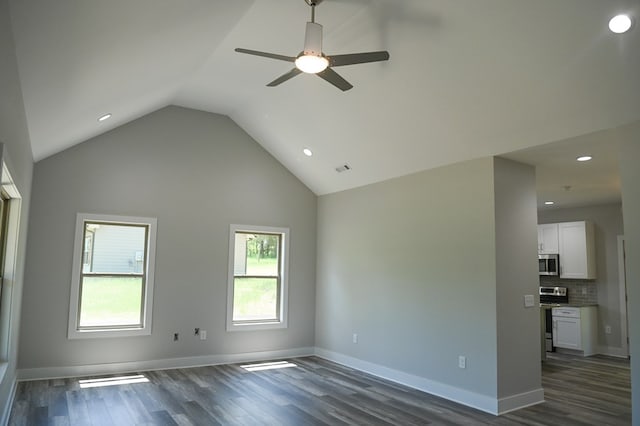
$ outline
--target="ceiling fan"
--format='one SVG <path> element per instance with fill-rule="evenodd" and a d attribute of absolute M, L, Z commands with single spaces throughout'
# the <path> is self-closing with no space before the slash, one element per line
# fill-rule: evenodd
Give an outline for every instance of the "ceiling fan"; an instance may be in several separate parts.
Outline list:
<path fill-rule="evenodd" d="M 327 56 L 322 51 L 322 25 L 315 23 L 315 7 L 323 0 L 304 0 L 311 8 L 311 21 L 306 23 L 304 50 L 296 57 L 283 55 L 240 48 L 235 48 L 236 52 L 254 55 L 294 63 L 295 67 L 266 85 L 274 87 L 302 73 L 315 74 L 343 91 L 350 90 L 353 86 L 331 68 L 333 67 L 389 60 L 389 53 L 385 51 L 380 51 Z"/>

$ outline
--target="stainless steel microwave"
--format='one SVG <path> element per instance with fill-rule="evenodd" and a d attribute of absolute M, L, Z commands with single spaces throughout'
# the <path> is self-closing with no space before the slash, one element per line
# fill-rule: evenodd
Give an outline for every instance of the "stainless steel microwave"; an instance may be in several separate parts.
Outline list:
<path fill-rule="evenodd" d="M 539 275 L 552 276 L 559 276 L 559 254 L 538 254 L 539 271 Z"/>

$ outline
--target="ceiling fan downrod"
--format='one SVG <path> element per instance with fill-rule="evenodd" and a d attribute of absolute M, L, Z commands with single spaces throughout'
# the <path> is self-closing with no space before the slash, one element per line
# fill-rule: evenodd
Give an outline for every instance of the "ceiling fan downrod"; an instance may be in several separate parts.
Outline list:
<path fill-rule="evenodd" d="M 311 8 L 311 22 L 314 23 L 315 23 L 315 7 L 323 0 L 305 0 L 305 1 Z"/>

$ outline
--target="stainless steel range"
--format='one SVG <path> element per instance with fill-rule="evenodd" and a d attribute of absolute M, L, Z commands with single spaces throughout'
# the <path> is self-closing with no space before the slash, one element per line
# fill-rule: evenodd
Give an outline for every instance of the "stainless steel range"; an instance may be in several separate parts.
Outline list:
<path fill-rule="evenodd" d="M 543 286 L 539 288 L 540 302 L 541 306 L 548 305 L 560 305 L 568 303 L 568 293 L 566 287 L 547 287 Z"/>
<path fill-rule="evenodd" d="M 566 305 L 568 304 L 568 293 L 566 287 L 547 287 L 543 286 L 539 288 L 540 306 L 545 309 L 545 339 L 544 343 L 546 352 L 554 352 L 553 341 L 553 332 L 552 309 L 554 307 Z"/>

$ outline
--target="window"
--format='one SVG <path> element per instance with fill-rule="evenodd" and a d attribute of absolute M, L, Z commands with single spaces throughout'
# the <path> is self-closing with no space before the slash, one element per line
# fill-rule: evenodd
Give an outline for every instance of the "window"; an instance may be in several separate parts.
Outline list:
<path fill-rule="evenodd" d="M 227 316 L 227 330 L 251 330 L 287 327 L 287 298 L 288 242 L 289 230 L 285 228 L 231 225 L 230 230 L 229 278 L 228 291 Z"/>
<path fill-rule="evenodd" d="M 10 198 L 5 190 L 0 187 L 0 362 L 6 361 L 8 358 L 9 317 L 11 301 L 10 296 L 10 287 L 6 285 L 4 276 L 6 251 L 7 247 L 9 219 Z M 0 375 L 0 380 L 2 379 L 2 375 Z"/>
<path fill-rule="evenodd" d="M 2 290 L 3 286 L 2 273 L 4 270 L 5 256 L 7 235 L 8 225 L 8 220 L 9 216 L 8 214 L 10 197 L 8 195 L 4 190 L 0 188 L 0 301 L 2 300 Z M 2 308 L 2 304 L 0 303 L 0 311 Z"/>
<path fill-rule="evenodd" d="M 147 335 L 151 334 L 151 320 L 153 293 L 153 279 L 155 248 L 156 218 L 148 218 L 112 216 L 86 214 L 77 215 L 72 281 L 69 324 L 69 338 L 117 337 L 126 336 Z"/>
<path fill-rule="evenodd" d="M 21 212 L 21 197 L 5 163 L 0 160 L 2 182 L 0 186 L 0 259 L 0 379 L 4 377 L 9 358 L 17 352 L 11 345 L 10 337 L 12 328 L 16 326 L 11 320 L 16 313 L 14 308 L 15 298 L 13 291 L 15 285 L 16 273 L 18 261 L 18 242 Z"/>

